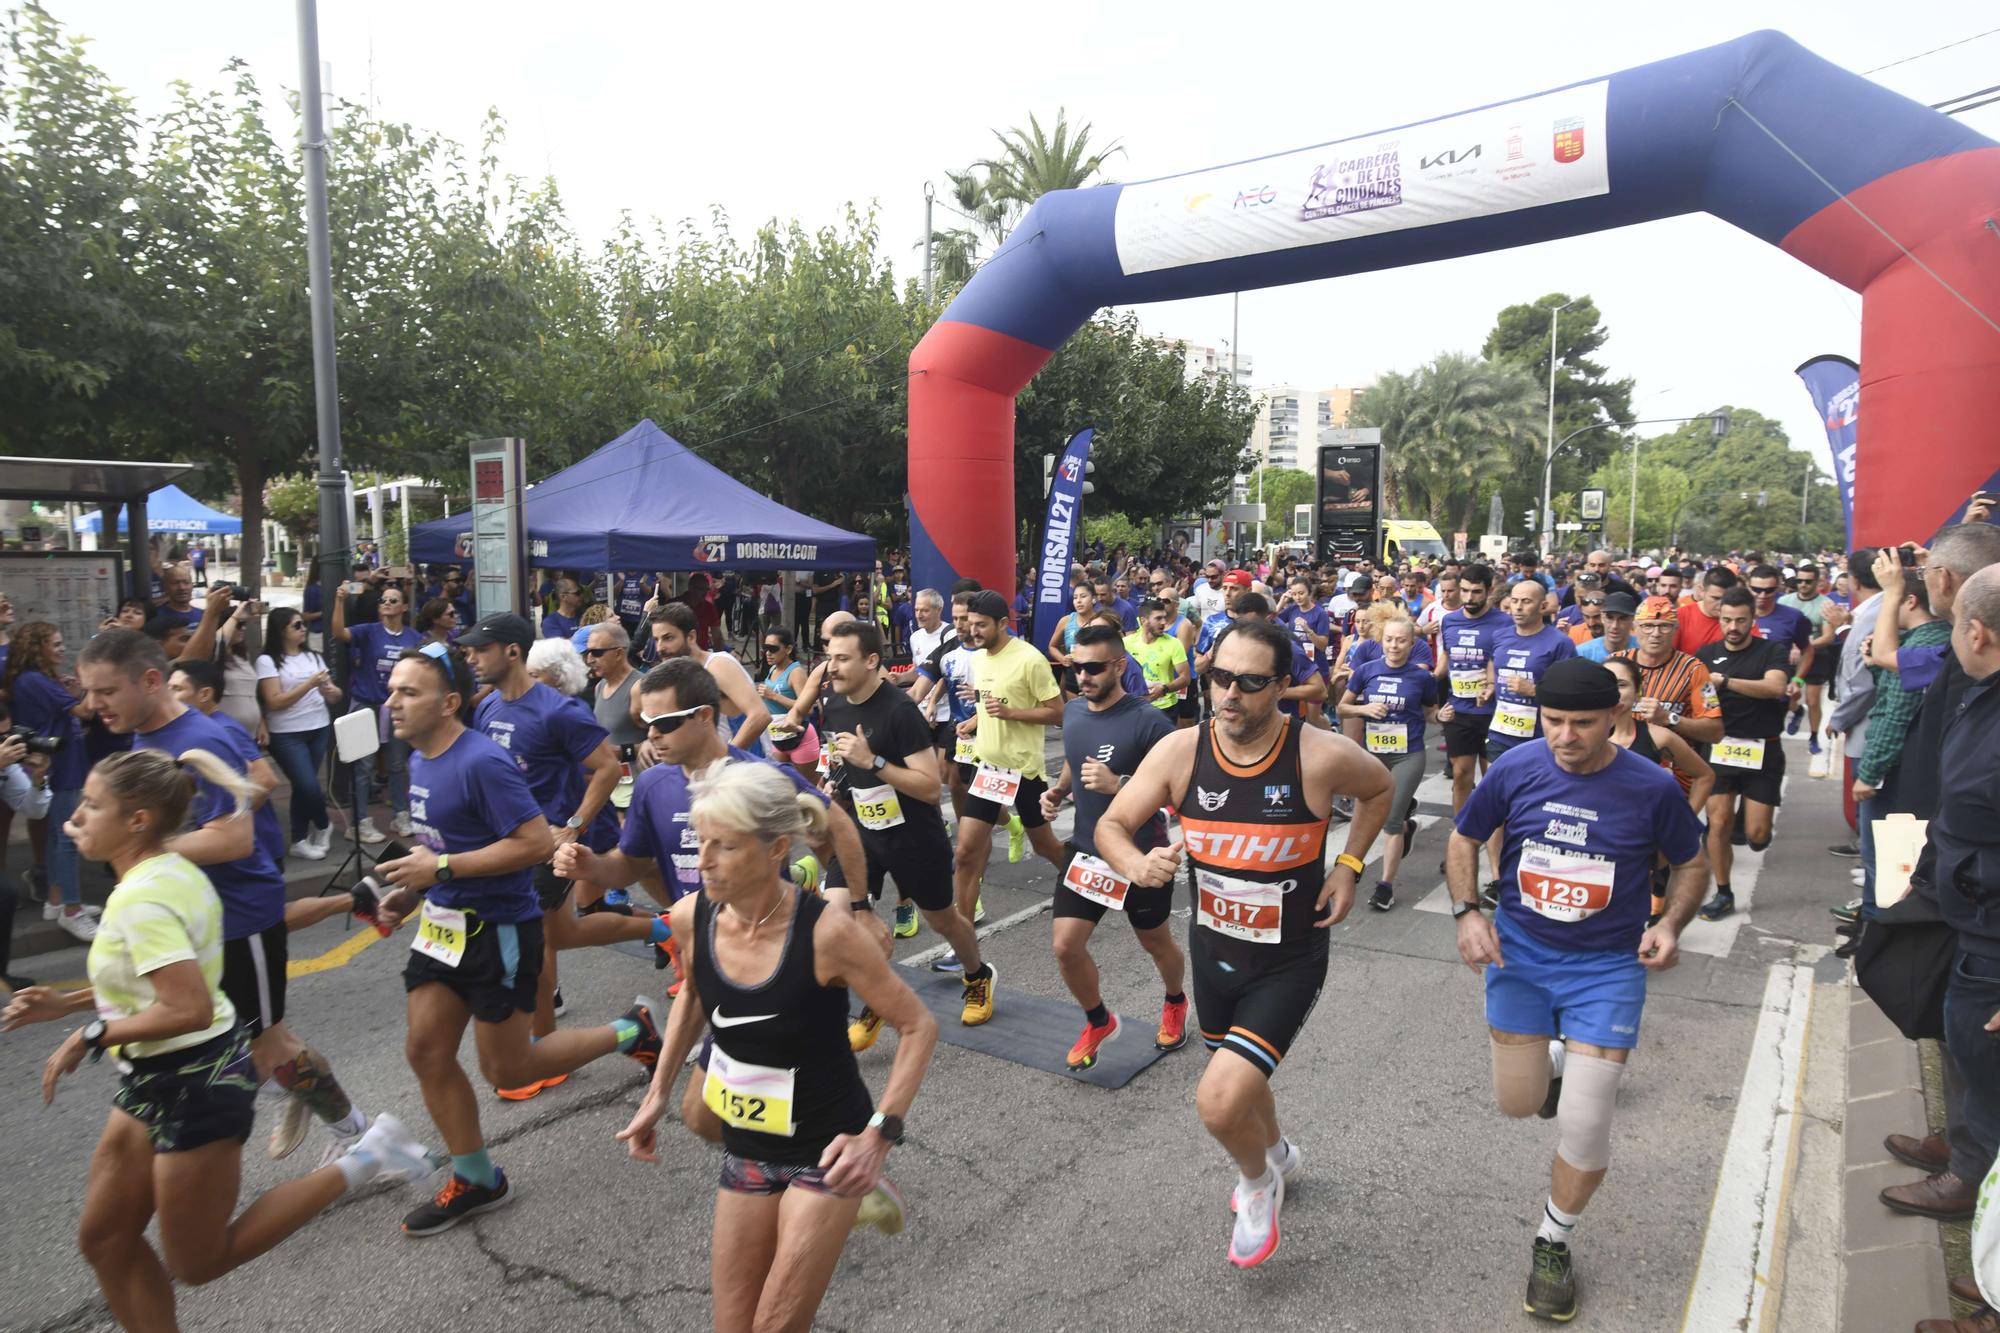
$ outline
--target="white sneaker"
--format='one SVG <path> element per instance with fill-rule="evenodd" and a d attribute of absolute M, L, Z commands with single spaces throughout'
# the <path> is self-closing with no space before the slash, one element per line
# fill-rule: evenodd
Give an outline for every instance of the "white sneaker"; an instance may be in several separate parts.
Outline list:
<path fill-rule="evenodd" d="M 391 827 L 393 833 L 398 836 L 407 837 L 413 836 L 413 829 L 410 817 L 407 812 L 397 812 L 392 820 Z"/>
<path fill-rule="evenodd" d="M 1301 1155 L 1296 1145 L 1282 1134 L 1279 1143 L 1267 1149 L 1267 1159 L 1287 1182 L 1298 1170 L 1301 1164 Z M 1229 1206 L 1234 1213 L 1240 1206 L 1239 1191 L 1233 1188 Z"/>
<path fill-rule="evenodd" d="M 310 831 L 307 836 L 294 843 L 291 848 L 292 855 L 309 860 L 324 860 L 328 854 L 327 850 L 321 847 Z"/>
<path fill-rule="evenodd" d="M 373 824 L 372 818 L 365 817 L 359 821 L 355 831 L 354 836 L 362 843 L 371 845 L 385 841 L 387 836 L 383 831 Z"/>
<path fill-rule="evenodd" d="M 1828 776 L 1829 770 L 1827 755 L 1823 752 L 1811 756 L 1809 766 L 1809 777 L 1815 779 L 1823 779 Z"/>
<path fill-rule="evenodd" d="M 330 1165 L 360 1144 L 367 1131 L 365 1126 L 362 1132 L 349 1135 L 341 1134 L 329 1128 L 328 1144 L 317 1164 L 318 1168 Z"/>
<path fill-rule="evenodd" d="M 332 830 L 330 824 L 309 833 L 310 837 L 323 855 L 330 851 L 332 836 Z"/>
<path fill-rule="evenodd" d="M 268 1156 L 274 1160 L 282 1160 L 296 1150 L 304 1140 L 312 1118 L 312 1111 L 298 1095 L 288 1095 L 279 1112 L 268 1143 Z"/>
<path fill-rule="evenodd" d="M 61 929 L 78 940 L 86 942 L 93 940 L 98 932 L 98 921 L 90 916 L 80 912 L 74 914 L 58 913 L 58 923 Z"/>
<path fill-rule="evenodd" d="M 43 904 L 43 920 L 55 920 L 62 915 L 68 905 L 64 904 Z M 81 914 L 93 918 L 101 917 L 103 908 L 87 904 L 78 904 L 77 909 Z"/>
<path fill-rule="evenodd" d="M 1280 1241 L 1278 1218 L 1285 1192 L 1284 1176 L 1274 1167 L 1268 1170 L 1261 1184 L 1240 1180 L 1236 1191 L 1241 1205 L 1237 1211 L 1228 1253 L 1229 1261 L 1240 1268 L 1257 1267 L 1274 1253 Z"/>
<path fill-rule="evenodd" d="M 369 1153 L 382 1163 L 379 1179 L 397 1181 L 420 1180 L 432 1170 L 432 1163 L 426 1149 L 392 1113 L 382 1113 L 374 1118 L 368 1129 L 354 1146 L 353 1151 Z"/>

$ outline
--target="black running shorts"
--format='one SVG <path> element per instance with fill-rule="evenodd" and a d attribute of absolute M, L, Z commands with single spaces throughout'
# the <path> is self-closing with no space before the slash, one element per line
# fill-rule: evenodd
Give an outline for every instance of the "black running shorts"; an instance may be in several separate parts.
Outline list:
<path fill-rule="evenodd" d="M 155 1056 L 128 1059 L 130 1071 L 121 1075 L 113 1105 L 143 1123 L 155 1153 L 187 1151 L 229 1138 L 242 1143 L 249 1138 L 254 1119 L 258 1080 L 250 1054 L 250 1034 L 240 1025 L 199 1045 Z"/>
<path fill-rule="evenodd" d="M 454 967 L 413 949 L 409 951 L 404 974 L 406 994 L 428 984 L 444 984 L 461 998 L 477 1022 L 505 1023 L 517 1013 L 533 1013 L 543 952 L 543 923 L 540 917 L 516 923 L 490 923 L 468 913 L 469 934 L 464 955 Z"/>
<path fill-rule="evenodd" d="M 1226 1049 L 1249 1061 L 1268 1076 L 1273 1073 L 1307 1021 L 1319 997 L 1328 966 L 1328 932 L 1315 930 L 1303 945 L 1258 945 L 1218 940 L 1213 932 L 1197 925 L 1189 931 L 1193 1000 L 1202 1037 L 1211 1052 Z"/>
<path fill-rule="evenodd" d="M 238 1020 L 249 1039 L 284 1020 L 285 1015 L 288 950 L 288 929 L 282 921 L 260 933 L 224 943 L 221 987 L 237 1011 Z"/>
<path fill-rule="evenodd" d="M 867 894 L 870 902 L 881 899 L 885 877 L 893 879 L 900 897 L 913 901 L 923 911 L 940 911 L 952 907 L 954 900 L 953 874 L 954 860 L 951 840 L 942 832 L 918 834 L 907 825 L 893 834 L 864 836 L 868 867 Z"/>
<path fill-rule="evenodd" d="M 1440 725 L 1448 757 L 1454 759 L 1462 757 L 1484 756 L 1492 714 L 1468 714 L 1454 708 L 1452 718 Z"/>
<path fill-rule="evenodd" d="M 1740 794 L 1749 800 L 1776 807 L 1782 804 L 1782 785 L 1786 770 L 1785 755 L 1781 739 L 1773 738 L 1766 743 L 1764 764 L 1761 770 L 1753 770 L 1720 763 L 1710 763 L 1716 778 L 1711 795 Z"/>
<path fill-rule="evenodd" d="M 1173 887 L 1171 882 L 1163 888 L 1147 888 L 1135 885 L 1128 892 L 1123 913 L 1135 930 L 1152 929 L 1167 923 L 1172 909 Z M 1066 886 L 1059 877 L 1054 893 L 1053 914 L 1056 919 L 1073 918 L 1099 923 L 1113 908 L 1081 896 Z M 1065 868 L 1080 852 L 1073 842 L 1065 842 Z"/>

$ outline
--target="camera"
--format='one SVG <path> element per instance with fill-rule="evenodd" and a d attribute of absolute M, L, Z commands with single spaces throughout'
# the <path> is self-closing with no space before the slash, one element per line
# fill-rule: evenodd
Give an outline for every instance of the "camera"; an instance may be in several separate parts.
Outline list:
<path fill-rule="evenodd" d="M 52 756 L 60 750 L 66 738 L 59 736 L 38 735 L 33 729 L 25 726 L 16 725 L 7 729 L 4 735 L 5 739 L 20 740 L 30 753 Z"/>

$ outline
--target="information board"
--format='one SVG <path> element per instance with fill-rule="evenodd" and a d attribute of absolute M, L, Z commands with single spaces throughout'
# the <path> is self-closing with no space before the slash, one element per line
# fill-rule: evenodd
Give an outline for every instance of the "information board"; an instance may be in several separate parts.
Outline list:
<path fill-rule="evenodd" d="M 1316 556 L 1320 561 L 1369 557 L 1375 553 L 1381 515 L 1380 477 L 1381 449 L 1379 428 L 1333 429 L 1321 431 L 1316 482 L 1317 523 Z"/>
<path fill-rule="evenodd" d="M 49 622 L 61 630 L 69 660 L 98 632 L 103 622 L 114 616 L 124 595 L 124 555 L 117 551 L 88 552 L 0 552 L 0 587 L 14 607 L 14 629 L 36 621 Z"/>
<path fill-rule="evenodd" d="M 518 437 L 474 441 L 470 446 L 473 585 L 476 618 L 502 612 L 519 613 L 524 607 L 527 588 L 527 542 L 523 506 L 525 483 L 525 443 Z"/>

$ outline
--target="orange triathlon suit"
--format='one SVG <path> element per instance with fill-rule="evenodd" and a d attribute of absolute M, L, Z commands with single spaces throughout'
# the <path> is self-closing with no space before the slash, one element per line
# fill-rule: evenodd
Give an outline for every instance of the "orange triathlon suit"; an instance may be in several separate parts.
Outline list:
<path fill-rule="evenodd" d="M 1632 648 L 1615 655 L 1633 660 L 1642 672 L 1641 696 L 1656 700 L 1682 718 L 1707 719 L 1721 715 L 1718 695 L 1707 667 L 1698 659 L 1677 649 L 1659 666 L 1648 666 L 1639 658 L 1637 648 Z M 1673 771 L 1685 790 L 1691 786 L 1691 779 L 1674 768 L 1663 758 L 1662 762 Z"/>

